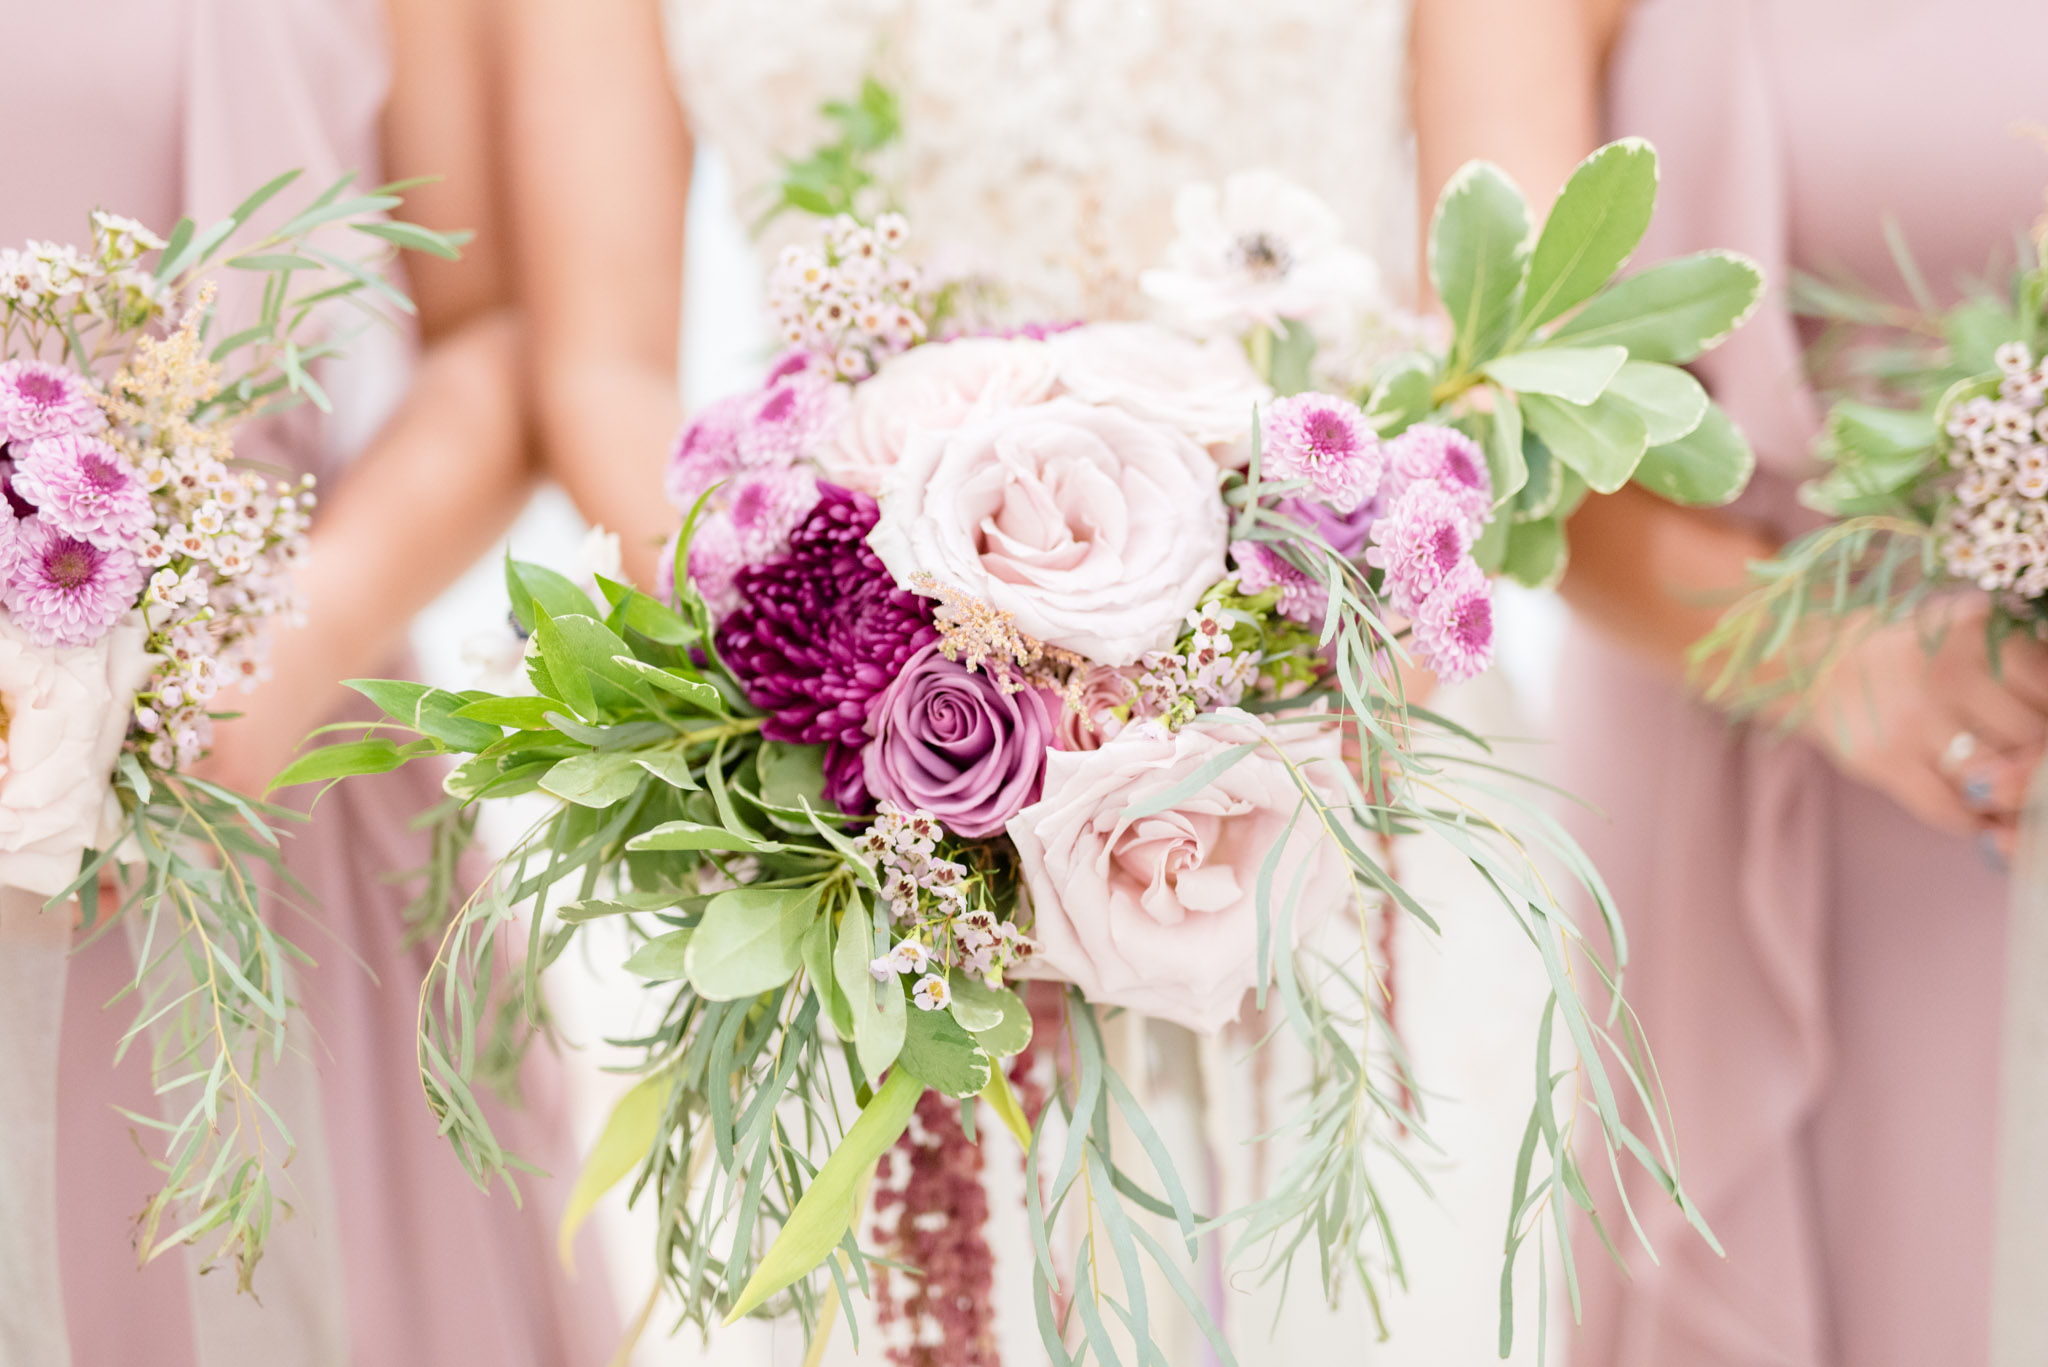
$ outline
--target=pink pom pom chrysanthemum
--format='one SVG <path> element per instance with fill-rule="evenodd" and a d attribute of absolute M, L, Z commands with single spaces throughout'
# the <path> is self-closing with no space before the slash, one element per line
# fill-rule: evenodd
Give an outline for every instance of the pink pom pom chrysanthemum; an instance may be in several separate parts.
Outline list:
<path fill-rule="evenodd" d="M 104 416 L 81 378 L 65 368 L 36 361 L 18 360 L 0 364 L 0 442 L 19 442 L 99 430 L 105 426 Z"/>
<path fill-rule="evenodd" d="M 129 547 L 153 527 L 155 518 L 147 490 L 128 460 L 108 444 L 87 435 L 68 435 L 31 441 L 13 448 L 17 463 L 12 473 L 13 492 L 37 508 L 40 517 L 54 529 L 102 547 Z"/>
<path fill-rule="evenodd" d="M 132 608 L 142 580 L 142 570 L 132 553 L 125 548 L 99 546 L 55 529 L 38 517 L 15 524 L 5 584 L 0 584 L 0 597 L 14 622 L 41 646 L 79 646 L 94 643 Z"/>
<path fill-rule="evenodd" d="M 1406 489 L 1374 528 L 1375 545 L 1366 552 L 1367 563 L 1384 571 L 1383 596 L 1397 611 L 1410 614 L 1468 558 L 1472 534 L 1461 508 L 1439 484 L 1428 480 Z"/>
<path fill-rule="evenodd" d="M 1277 399 L 1267 408 L 1263 424 L 1262 458 L 1266 477 L 1278 480 L 1306 478 L 1324 501 L 1339 513 L 1349 513 L 1371 498 L 1381 483 L 1386 457 L 1377 436 L 1355 404 L 1327 394 L 1303 393 Z"/>
<path fill-rule="evenodd" d="M 1491 666 L 1494 644 L 1493 608 L 1490 583 L 1474 561 L 1467 560 L 1458 565 L 1419 607 L 1414 620 L 1414 644 L 1424 663 L 1446 682 L 1458 682 L 1474 677 Z"/>

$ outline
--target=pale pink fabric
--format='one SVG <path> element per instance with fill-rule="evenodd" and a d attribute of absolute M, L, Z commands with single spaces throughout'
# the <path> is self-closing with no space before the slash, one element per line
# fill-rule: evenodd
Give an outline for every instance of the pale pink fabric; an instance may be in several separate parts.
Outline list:
<path fill-rule="evenodd" d="M 1719 1260 L 1642 1181 L 1630 1186 L 1662 1266 L 1632 1252 L 1633 1280 L 1622 1279 L 1591 1236 L 1576 1243 L 1586 1316 L 1572 1359 L 1584 1367 L 1975 1367 L 1986 1359 L 1996 1086 L 2006 885 L 1965 843 L 1934 834 L 1877 793 L 1842 779 L 1814 750 L 1732 726 L 1684 700 L 1583 624 L 1574 627 L 1558 691 L 1567 785 L 1607 815 L 1576 817 L 1578 833 L 1620 900 L 1630 937 L 1629 995 L 1639 1008 L 1675 1111 L 1684 1182 L 1729 1252 Z M 1609 132 L 1650 137 L 1663 157 L 1663 196 L 1642 260 L 1720 245 L 1755 254 L 1779 289 L 1789 269 L 1843 271 L 1898 292 L 1880 233 L 1884 214 L 1897 216 L 1936 289 L 2010 259 L 2012 235 L 2040 210 L 2048 157 L 2012 133 L 2016 119 L 2048 120 L 2038 55 L 2048 48 L 2048 8 L 2025 0 L 1645 0 L 1632 17 L 1609 74 Z M 1730 515 L 1786 534 L 1805 525 L 1793 497 L 1819 413 L 1800 377 L 1801 334 L 1775 291 L 1768 306 L 1699 370 L 1759 450 L 1759 479 Z"/>
<path fill-rule="evenodd" d="M 506 1146 L 559 1175 L 553 1182 L 524 1180 L 525 1205 L 474 1189 L 438 1135 L 418 1086 L 411 1037 L 426 949 L 400 950 L 405 890 L 388 884 L 387 875 L 422 864 L 426 850 L 407 822 L 438 797 L 437 773 L 417 768 L 335 790 L 290 841 L 289 863 L 321 908 L 314 923 L 281 910 L 285 929 L 319 961 L 299 979 L 316 1059 L 339 1210 L 338 1231 L 282 1220 L 273 1238 L 340 1238 L 353 1361 L 367 1367 L 546 1367 L 607 1361 L 617 1330 L 593 1249 L 584 1249 L 582 1280 L 570 1285 L 552 1256 L 552 1221 L 574 1169 L 551 1058 L 536 1058 L 526 1077 L 527 1109 L 502 1115 Z M 66 0 L 63 4 L 8 7 L 9 76 L 0 97 L 11 133 L 0 145 L 0 240 L 84 241 L 86 211 L 98 204 L 166 229 L 183 212 L 208 222 L 279 170 L 305 167 L 307 189 L 349 167 L 377 183 L 377 125 L 389 73 L 377 0 Z M 176 1255 L 136 1270 L 129 1225 L 155 1181 L 113 1105 L 153 1114 L 140 1047 L 118 1071 L 109 1066 L 133 1004 L 101 1009 L 132 974 L 130 950 L 117 934 L 74 958 L 66 1003 L 58 1119 L 60 1252 L 73 1355 L 78 1367 L 179 1367 L 194 1360 L 186 1275 Z M 327 435 L 306 409 L 251 446 L 300 469 L 326 464 Z M 229 290 L 223 309 L 247 309 L 246 291 Z"/>

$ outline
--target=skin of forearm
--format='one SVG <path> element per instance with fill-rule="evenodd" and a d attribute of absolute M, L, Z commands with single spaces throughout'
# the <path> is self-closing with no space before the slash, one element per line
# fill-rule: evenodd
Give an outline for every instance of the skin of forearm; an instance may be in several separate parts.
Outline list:
<path fill-rule="evenodd" d="M 651 589 L 658 557 L 678 518 L 663 492 L 662 458 L 674 441 L 682 416 L 674 369 L 629 357 L 565 355 L 552 362 L 535 361 L 535 387 L 541 412 L 542 462 L 546 474 L 562 486 L 587 520 L 619 535 L 623 570 L 632 583 Z"/>

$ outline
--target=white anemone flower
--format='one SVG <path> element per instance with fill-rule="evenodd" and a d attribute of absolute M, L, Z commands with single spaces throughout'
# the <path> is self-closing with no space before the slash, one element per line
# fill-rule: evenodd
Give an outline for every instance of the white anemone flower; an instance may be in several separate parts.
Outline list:
<path fill-rule="evenodd" d="M 1184 185 L 1175 198 L 1174 215 L 1178 235 L 1167 250 L 1167 266 L 1143 273 L 1141 289 L 1198 325 L 1248 320 L 1278 331 L 1288 319 L 1303 319 L 1323 311 L 1351 311 L 1376 303 L 1380 289 L 1379 269 L 1369 256 L 1342 242 L 1339 217 L 1316 195 L 1271 169 L 1256 169 L 1233 174 L 1220 186 L 1207 182 Z"/>

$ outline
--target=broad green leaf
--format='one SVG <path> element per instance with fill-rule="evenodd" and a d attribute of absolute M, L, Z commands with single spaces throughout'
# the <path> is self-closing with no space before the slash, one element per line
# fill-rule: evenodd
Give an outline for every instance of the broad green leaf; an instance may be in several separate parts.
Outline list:
<path fill-rule="evenodd" d="M 624 968 L 637 976 L 658 981 L 682 980 L 686 975 L 686 950 L 694 931 L 679 929 L 653 938 L 640 945 L 624 962 Z"/>
<path fill-rule="evenodd" d="M 949 975 L 949 983 L 953 991 L 953 999 L 949 1009 L 956 1021 L 971 1034 L 995 1028 L 1005 1016 L 1003 997 L 1015 998 L 1015 994 L 1004 988 L 991 988 L 983 981 L 963 971 L 955 971 Z"/>
<path fill-rule="evenodd" d="M 1559 466 L 1559 492 L 1554 516 L 1561 522 L 1567 522 L 1588 496 L 1590 491 L 1584 479 L 1570 468 Z"/>
<path fill-rule="evenodd" d="M 553 679 L 577 713 L 588 720 L 596 720 L 600 709 L 593 682 L 600 679 L 635 697 L 653 697 L 636 672 L 618 663 L 619 656 L 631 657 L 626 643 L 596 618 L 575 614 L 547 617 L 534 632 Z"/>
<path fill-rule="evenodd" d="M 561 760 L 551 768 L 540 783 L 544 790 L 576 805 L 593 808 L 607 808 L 630 796 L 646 778 L 646 772 L 635 763 L 631 754 L 623 751 L 594 751 Z"/>
<path fill-rule="evenodd" d="M 1753 261 L 1732 252 L 1710 251 L 1663 262 L 1623 279 L 1602 292 L 1552 334 L 1552 340 L 1584 345 L 1618 344 L 1628 347 L 1633 359 L 1683 365 L 1718 343 L 1747 318 L 1761 296 L 1764 276 Z"/>
<path fill-rule="evenodd" d="M 863 1071 L 871 1083 L 893 1064 L 901 1052 L 906 1037 L 908 1008 L 900 976 L 892 975 L 885 980 L 875 984 L 867 1011 L 855 1013 L 855 1037 L 856 1053 Z"/>
<path fill-rule="evenodd" d="M 1561 468 L 1539 436 L 1525 428 L 1522 447 L 1527 479 L 1515 500 L 1514 521 L 1533 521 L 1551 516 L 1555 511 L 1560 489 Z"/>
<path fill-rule="evenodd" d="M 1497 393 L 1493 412 L 1486 431 L 1485 447 L 1496 509 L 1514 499 L 1527 482 L 1529 473 L 1524 454 L 1524 432 L 1519 402 L 1511 394 Z"/>
<path fill-rule="evenodd" d="M 435 687 L 419 698 L 414 709 L 413 725 L 424 734 L 431 736 L 457 751 L 477 752 L 503 739 L 502 728 L 480 719 L 467 718 L 458 715 L 467 702 L 464 696 Z"/>
<path fill-rule="evenodd" d="M 780 845 L 714 825 L 687 820 L 676 820 L 661 824 L 631 838 L 626 845 L 629 850 L 712 850 L 762 853 L 781 849 Z"/>
<path fill-rule="evenodd" d="M 1504 513 L 1496 513 L 1481 528 L 1471 547 L 1471 556 L 1487 575 L 1499 574 L 1506 553 L 1513 520 Z"/>
<path fill-rule="evenodd" d="M 990 989 L 977 983 L 974 987 L 990 995 L 1001 1014 L 994 1024 L 979 1028 L 968 1026 L 978 1043 L 994 1058 L 1006 1058 L 1021 1052 L 1031 1041 L 1033 1029 L 1030 1013 L 1022 999 L 1017 993 L 1008 989 Z M 956 1007 L 960 999 L 962 979 L 954 982 Z M 967 1021 L 957 1009 L 954 1016 L 966 1027 Z"/>
<path fill-rule="evenodd" d="M 487 698 L 465 704 L 454 711 L 453 716 L 470 718 L 496 726 L 527 730 L 541 730 L 552 729 L 544 714 L 550 710 L 559 710 L 561 704 L 556 700 L 534 695 Z"/>
<path fill-rule="evenodd" d="M 1648 446 L 1646 426 L 1635 414 L 1604 400 L 1592 405 L 1573 405 L 1544 394 L 1524 394 L 1522 401 L 1525 421 L 1561 463 L 1579 473 L 1594 492 L 1613 493 L 1627 482 Z"/>
<path fill-rule="evenodd" d="M 1574 404 L 1586 405 L 1597 401 L 1629 357 L 1627 349 L 1619 346 L 1597 347 L 1549 347 L 1497 357 L 1481 367 L 1483 374 L 1517 392 L 1550 395 Z"/>
<path fill-rule="evenodd" d="M 346 742 L 311 751 L 295 760 L 271 781 L 266 792 L 301 784 L 390 771 L 402 765 L 407 757 L 393 741 L 379 737 Z"/>
<path fill-rule="evenodd" d="M 1677 442 L 1651 447 L 1633 476 L 1638 485 L 1675 502 L 1698 506 L 1719 506 L 1735 498 L 1747 484 L 1754 469 L 1754 456 L 1745 438 L 1718 405 L 1711 405 L 1695 429 Z"/>
<path fill-rule="evenodd" d="M 1366 417 L 1383 437 L 1392 437 L 1429 416 L 1435 407 L 1432 394 L 1436 366 L 1430 358 L 1418 353 L 1402 357 L 1380 378 L 1364 409 Z"/>
<path fill-rule="evenodd" d="M 1003 1069 L 998 1067 L 992 1069 L 989 1085 L 981 1095 L 998 1119 L 1028 1154 L 1031 1148 L 1031 1127 Z"/>
<path fill-rule="evenodd" d="M 1703 387 L 1691 374 L 1677 367 L 1655 362 L 1632 360 L 1623 366 L 1608 389 L 1607 401 L 1631 411 L 1644 423 L 1649 444 L 1654 447 L 1677 441 L 1698 428 L 1708 408 L 1708 398 Z"/>
<path fill-rule="evenodd" d="M 714 1001 L 737 1000 L 771 990 L 790 980 L 800 965 L 802 942 L 818 912 L 819 887 L 773 889 L 739 888 L 719 894 L 708 903 L 701 921 L 686 950 L 687 978 L 701 996 Z"/>
<path fill-rule="evenodd" d="M 1285 323 L 1285 331 L 1273 338 L 1269 381 L 1276 395 L 1285 396 L 1301 393 L 1311 387 L 1311 371 L 1316 351 L 1315 336 L 1305 322 L 1289 318 Z"/>
<path fill-rule="evenodd" d="M 989 1084 L 993 1065 L 989 1055 L 947 1011 L 912 1008 L 908 1014 L 906 1036 L 896 1066 L 912 1074 L 933 1089 L 957 1099 L 975 1096 Z"/>
<path fill-rule="evenodd" d="M 1533 588 L 1550 588 L 1561 578 L 1566 565 L 1568 546 L 1562 522 L 1554 519 L 1514 524 L 1502 572 L 1517 582 Z"/>
<path fill-rule="evenodd" d="M 636 763 L 672 787 L 688 791 L 698 790 L 701 786 L 685 753 L 679 749 L 659 749 L 636 752 L 634 756 Z"/>
<path fill-rule="evenodd" d="M 535 628 L 537 617 L 533 609 L 536 601 L 546 616 L 591 615 L 595 606 L 584 592 L 564 576 L 543 566 L 508 558 L 505 563 L 506 585 L 514 617 L 523 629 L 530 632 Z"/>
<path fill-rule="evenodd" d="M 1531 255 L 1523 303 L 1521 331 L 1528 332 L 1588 299 L 1614 276 L 1635 250 L 1650 222 L 1658 187 L 1657 155 L 1648 142 L 1630 137 L 1601 147 L 1578 165 L 1550 209 Z"/>
<path fill-rule="evenodd" d="M 623 624 L 638 634 L 660 643 L 679 647 L 692 644 L 699 638 L 696 628 L 671 608 L 632 586 L 598 575 L 596 581 L 608 604 L 615 609 L 624 604 Z"/>
<path fill-rule="evenodd" d="M 1455 173 L 1438 200 L 1431 223 L 1428 252 L 1430 277 L 1453 325 L 1453 365 L 1474 366 L 1497 353 L 1518 311 L 1528 259 L 1531 230 L 1528 206 L 1520 191 L 1499 168 L 1484 162 L 1471 162 Z"/>
<path fill-rule="evenodd" d="M 589 675 L 574 657 L 554 618 L 545 618 L 535 628 L 534 636 L 539 645 L 539 654 L 529 657 L 529 668 L 540 665 L 545 671 L 550 687 L 539 691 L 555 693 L 579 717 L 595 720 L 599 712 Z M 569 615 L 558 620 L 590 622 L 594 619 Z"/>
<path fill-rule="evenodd" d="M 613 663 L 630 674 L 671 695 L 680 698 L 713 716 L 726 715 L 725 699 L 717 688 L 700 680 L 683 677 L 674 671 L 649 664 L 629 655 L 614 656 Z"/>
<path fill-rule="evenodd" d="M 765 742 L 757 752 L 756 770 L 761 798 L 768 804 L 793 812 L 830 809 L 831 805 L 824 798 L 823 746 Z M 809 830 L 807 820 L 800 829 Z"/>
<path fill-rule="evenodd" d="M 348 679 L 342 685 L 362 695 L 394 720 L 408 726 L 413 726 L 417 702 L 433 689 L 429 685 L 415 681 L 379 679 Z"/>
<path fill-rule="evenodd" d="M 901 1068 L 886 1078 L 815 1176 L 738 1297 L 724 1323 L 730 1325 L 818 1267 L 838 1245 L 859 1216 L 859 1193 L 866 1175 L 906 1129 L 924 1085 Z"/>
<path fill-rule="evenodd" d="M 1852 400 L 1840 400 L 1828 412 L 1827 425 L 1830 440 L 1839 449 L 1869 460 L 1885 460 L 1918 455 L 1937 443 L 1939 431 L 1935 420 L 1926 411 L 1891 409 Z"/>
<path fill-rule="evenodd" d="M 673 1081 L 666 1069 L 642 1080 L 619 1099 L 578 1175 L 562 1214 L 558 1232 L 558 1256 L 565 1269 L 574 1272 L 573 1246 L 576 1233 L 601 1196 L 629 1174 L 646 1156 L 656 1140 Z"/>
<path fill-rule="evenodd" d="M 832 947 L 832 981 L 835 985 L 834 1005 L 845 1004 L 847 1015 L 843 1023 L 835 1017 L 835 1027 L 841 1028 L 842 1039 L 856 1039 L 859 1019 L 874 1010 L 875 980 L 867 969 L 874 951 L 874 937 L 864 898 L 857 893 L 847 899 Z M 871 1083 L 878 1074 L 869 1074 Z"/>

